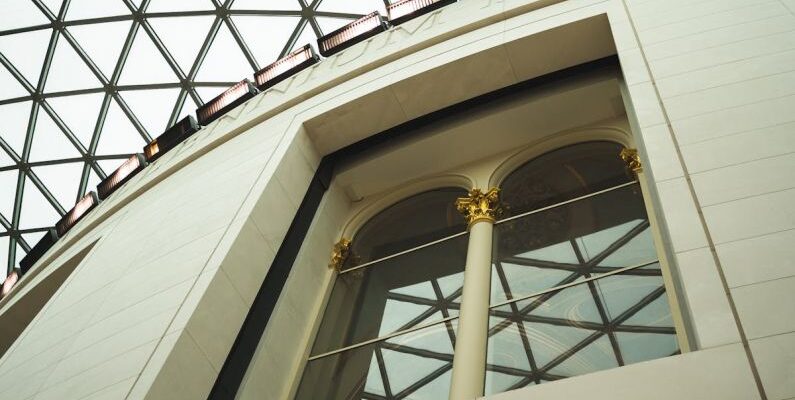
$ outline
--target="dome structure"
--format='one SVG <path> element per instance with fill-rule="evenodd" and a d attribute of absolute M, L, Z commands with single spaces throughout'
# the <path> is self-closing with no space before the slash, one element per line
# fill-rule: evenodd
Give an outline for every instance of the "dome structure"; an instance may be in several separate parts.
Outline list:
<path fill-rule="evenodd" d="M 192 0 L 188 1 L 150 0 L 8 0 L 0 17 L 0 203 L 0 259 L 2 279 L 53 224 L 81 198 L 132 154 L 140 152 L 143 146 L 170 126 L 230 86 L 306 43 L 315 43 L 317 38 L 377 9 L 383 15 L 389 0 Z"/>

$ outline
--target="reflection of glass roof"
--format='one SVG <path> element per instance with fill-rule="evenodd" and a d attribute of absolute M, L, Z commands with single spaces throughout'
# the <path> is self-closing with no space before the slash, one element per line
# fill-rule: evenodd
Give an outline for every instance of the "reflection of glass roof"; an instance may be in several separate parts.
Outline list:
<path fill-rule="evenodd" d="M 55 222 L 131 153 L 140 152 L 146 142 L 226 88 L 302 45 L 334 30 L 375 9 L 385 15 L 385 0 L 4 0 L 0 14 L 0 263 L 12 268 L 39 239 L 45 229 Z M 6 274 L 0 267 L 0 279 Z"/>

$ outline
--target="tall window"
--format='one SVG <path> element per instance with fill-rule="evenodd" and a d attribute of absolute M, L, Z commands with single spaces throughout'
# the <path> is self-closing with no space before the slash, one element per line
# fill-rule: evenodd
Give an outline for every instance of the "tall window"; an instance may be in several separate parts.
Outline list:
<path fill-rule="evenodd" d="M 456 323 L 448 319 L 456 316 L 459 306 L 466 254 L 467 239 L 465 221 L 453 206 L 456 198 L 466 195 L 466 191 L 458 188 L 441 188 L 416 195 L 390 206 L 363 225 L 353 238 L 350 253 L 336 280 L 313 350 L 297 395 L 297 399 L 435 399 L 446 398 L 450 383 Z"/>
<path fill-rule="evenodd" d="M 679 351 L 660 269 L 640 188 L 619 157 L 620 147 L 608 142 L 590 142 L 556 150 L 527 163 L 508 176 L 502 184 L 502 197 L 506 210 L 505 217 L 495 223 L 486 394 L 494 393 L 674 354 Z"/>
<path fill-rule="evenodd" d="M 679 349 L 640 187 L 618 155 L 622 147 L 608 142 L 588 142 L 552 151 L 517 168 L 500 184 L 502 212 L 494 222 L 493 235 L 484 239 L 492 242 L 491 289 L 488 301 L 488 326 L 480 327 L 487 332 L 486 361 L 478 373 L 485 381 L 485 395 L 678 353 Z M 467 233 L 465 222 L 454 206 L 456 199 L 468 195 L 463 189 L 443 188 L 416 195 L 392 205 L 366 223 L 353 238 L 350 255 L 338 275 L 296 398 L 300 399 L 446 399 L 449 395 L 463 285 L 467 250 L 477 238 Z"/>

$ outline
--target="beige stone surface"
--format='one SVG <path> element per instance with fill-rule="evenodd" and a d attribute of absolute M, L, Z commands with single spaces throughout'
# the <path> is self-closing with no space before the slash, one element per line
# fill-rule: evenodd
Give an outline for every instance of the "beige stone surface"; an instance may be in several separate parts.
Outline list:
<path fill-rule="evenodd" d="M 637 141 L 644 143 L 655 195 L 682 278 L 684 304 L 697 320 L 693 327 L 704 350 L 499 395 L 492 398 L 570 398 L 578 393 L 591 398 L 695 398 L 753 399 L 759 396 L 743 349 L 731 327 L 728 302 L 735 302 L 770 399 L 793 397 L 791 382 L 781 371 L 791 364 L 793 283 L 791 233 L 795 225 L 792 164 L 795 91 L 792 74 L 795 55 L 793 0 L 626 0 L 508 1 L 467 0 L 455 4 L 346 50 L 255 98 L 209 126 L 138 175 L 58 243 L 10 297 L 0 301 L 0 321 L 7 306 L 88 244 L 99 242 L 0 360 L 0 398 L 37 399 L 189 399 L 206 397 L 242 319 L 287 230 L 322 155 L 410 119 L 500 87 L 619 51 Z M 301 253 L 265 337 L 254 368 L 272 380 L 247 379 L 253 394 L 272 388 L 286 397 L 300 372 L 332 273 L 325 269 L 330 244 L 339 238 L 347 205 L 344 193 L 321 208 L 332 217 L 318 220 Z M 732 297 L 724 297 L 718 267 L 725 273 Z M 714 265 L 707 233 L 712 237 L 720 265 Z M 213 325 L 218 312 L 227 308 L 222 326 Z M 549 44 L 559 39 L 568 44 L 563 49 Z"/>
<path fill-rule="evenodd" d="M 598 400 L 621 399 L 663 399 L 698 400 L 704 399 L 749 400 L 759 398 L 742 346 L 738 344 L 720 347 L 656 360 L 608 370 L 485 397 L 489 400 L 512 400 L 540 398 L 552 400 L 578 398 L 586 398 Z"/>

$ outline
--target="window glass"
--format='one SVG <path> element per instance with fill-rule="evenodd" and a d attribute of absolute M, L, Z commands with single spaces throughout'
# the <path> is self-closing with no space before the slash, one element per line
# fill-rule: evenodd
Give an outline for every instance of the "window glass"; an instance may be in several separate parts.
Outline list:
<path fill-rule="evenodd" d="M 418 194 L 396 203 L 375 216 L 362 226 L 352 242 L 351 252 L 352 256 L 348 258 L 344 269 L 365 263 L 421 245 L 456 233 L 462 232 L 466 229 L 465 220 L 455 208 L 455 199 L 468 195 L 465 190 L 458 188 L 442 188 Z"/>
<path fill-rule="evenodd" d="M 505 216 L 516 215 L 607 188 L 632 180 L 619 156 L 621 146 L 608 142 L 587 142 L 552 151 L 528 162 L 509 175 L 501 184 L 501 199 L 505 207 Z"/>
<path fill-rule="evenodd" d="M 486 391 L 486 395 L 675 354 L 679 351 L 675 332 L 640 187 L 627 172 L 619 156 L 620 146 L 604 142 L 590 142 L 560 149 L 526 163 L 505 180 L 502 194 L 507 206 L 507 216 L 495 225 Z"/>
<path fill-rule="evenodd" d="M 629 364 L 677 354 L 679 350 L 660 269 L 632 270 L 591 281 L 491 309 L 486 382 L 486 395 Z"/>
<path fill-rule="evenodd" d="M 657 258 L 638 185 L 632 185 L 536 213 L 498 223 L 495 227 L 492 284 L 492 304 L 616 270 L 620 268 L 654 262 Z"/>
<path fill-rule="evenodd" d="M 331 400 L 401 398 L 420 400 L 430 400 L 447 399 L 449 390 L 452 365 L 456 321 L 451 325 L 439 324 L 412 332 L 308 362 L 296 398 L 298 400 L 326 399 Z"/>
<path fill-rule="evenodd" d="M 335 282 L 312 353 L 319 354 L 421 325 L 425 325 L 450 316 L 458 315 L 468 239 L 468 235 L 462 235 L 451 239 L 376 263 L 367 267 L 340 274 Z"/>
<path fill-rule="evenodd" d="M 457 321 L 445 319 L 458 315 L 468 240 L 463 219 L 454 208 L 455 199 L 466 194 L 463 189 L 443 188 L 415 195 L 392 205 L 369 220 L 354 236 L 347 264 L 336 280 L 311 354 L 315 356 L 336 351 L 340 352 L 308 363 L 297 399 L 398 398 L 427 399 L 447 398 Z M 395 334 L 400 336 L 350 350 L 344 348 Z M 415 332 L 403 335 L 399 333 L 418 328 Z"/>

